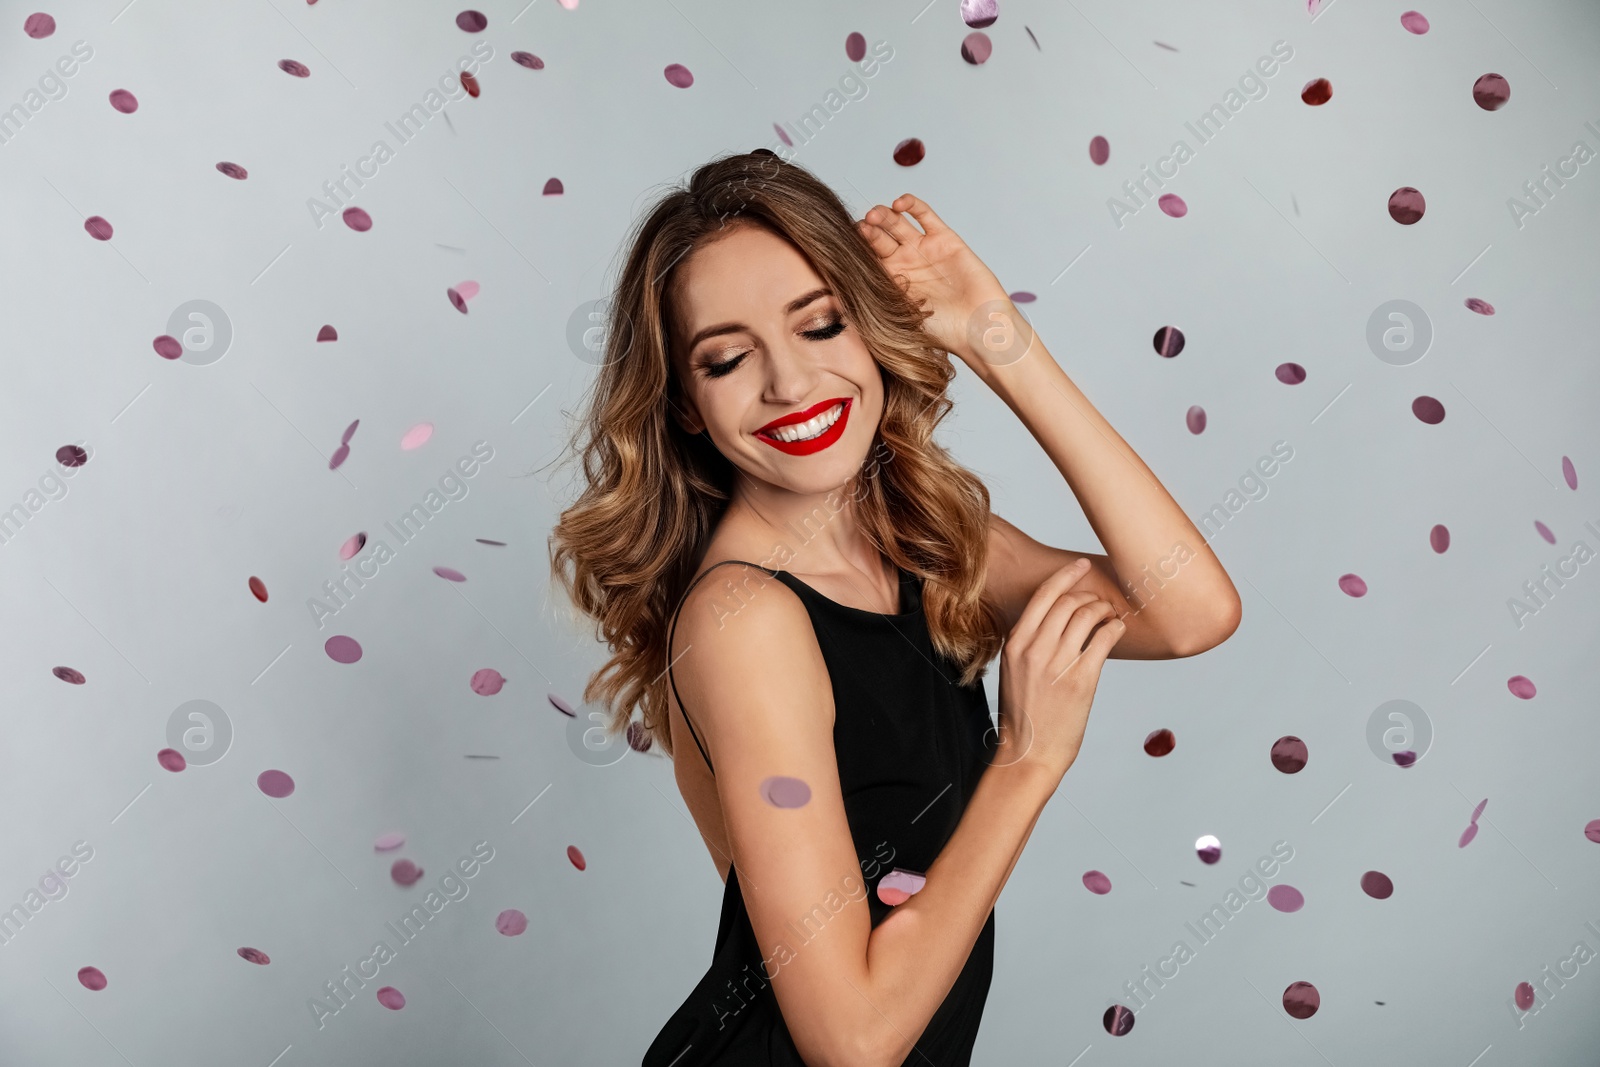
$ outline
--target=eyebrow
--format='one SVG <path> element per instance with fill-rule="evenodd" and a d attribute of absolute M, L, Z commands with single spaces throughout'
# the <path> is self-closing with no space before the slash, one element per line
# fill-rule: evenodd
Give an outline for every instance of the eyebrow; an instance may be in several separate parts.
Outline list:
<path fill-rule="evenodd" d="M 745 324 L 731 322 L 705 328 L 694 335 L 688 345 L 690 352 L 703 341 L 711 337 L 748 330 Z M 786 316 L 807 306 L 819 298 L 832 295 L 832 290 L 824 286 L 804 293 L 784 306 L 782 313 Z"/>

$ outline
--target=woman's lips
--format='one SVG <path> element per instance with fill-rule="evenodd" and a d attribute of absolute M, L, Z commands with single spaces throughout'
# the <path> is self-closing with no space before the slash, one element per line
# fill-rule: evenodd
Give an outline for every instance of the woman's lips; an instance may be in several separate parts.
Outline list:
<path fill-rule="evenodd" d="M 755 435 L 758 439 L 780 451 L 790 455 L 808 455 L 826 448 L 838 440 L 843 434 L 852 406 L 852 398 L 844 398 L 842 402 L 842 410 L 831 426 L 813 439 L 785 442 L 758 430 Z"/>

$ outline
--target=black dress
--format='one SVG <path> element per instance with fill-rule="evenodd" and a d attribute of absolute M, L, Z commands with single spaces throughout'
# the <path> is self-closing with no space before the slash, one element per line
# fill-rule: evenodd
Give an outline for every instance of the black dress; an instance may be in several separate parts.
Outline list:
<path fill-rule="evenodd" d="M 877 882 L 893 868 L 926 873 L 954 831 L 993 752 L 996 739 L 982 682 L 958 686 L 959 670 L 932 647 L 922 607 L 920 579 L 901 568 L 899 614 L 887 615 L 850 607 L 828 599 L 785 570 L 767 571 L 799 596 L 809 614 L 830 678 L 836 712 L 833 734 L 845 810 L 866 886 L 871 925 L 875 928 L 893 909 L 877 896 Z M 711 967 L 647 1049 L 641 1067 L 804 1067 L 770 985 L 756 937 L 740 889 L 737 871 L 729 867 Z M 995 918 L 992 909 L 958 978 L 904 1062 L 925 1067 L 968 1067 L 992 977 Z M 794 950 L 814 930 L 784 938 Z M 690 722 L 696 744 L 706 753 Z"/>

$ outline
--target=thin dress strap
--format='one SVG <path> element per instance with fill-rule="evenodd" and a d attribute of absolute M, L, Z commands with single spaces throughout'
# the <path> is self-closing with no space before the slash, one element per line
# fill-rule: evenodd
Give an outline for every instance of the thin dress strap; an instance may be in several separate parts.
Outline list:
<path fill-rule="evenodd" d="M 684 705 L 676 689 L 675 680 L 672 674 L 671 655 L 672 640 L 675 633 L 677 618 L 689 593 L 699 581 L 717 567 L 729 563 L 738 563 L 756 567 L 764 572 L 768 572 L 768 568 L 741 560 L 724 560 L 710 566 L 691 582 L 674 611 L 669 633 L 668 651 L 669 659 L 668 675 L 670 685 L 695 742 L 713 775 L 714 771 L 709 755 L 701 742 Z M 768 573 L 775 575 L 778 571 L 774 569 Z"/>

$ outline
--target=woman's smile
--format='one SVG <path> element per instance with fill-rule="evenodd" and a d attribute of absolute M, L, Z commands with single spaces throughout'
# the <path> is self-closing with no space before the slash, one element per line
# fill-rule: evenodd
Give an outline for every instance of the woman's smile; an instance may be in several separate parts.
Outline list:
<path fill-rule="evenodd" d="M 826 405 L 818 414 L 806 417 L 812 409 L 770 423 L 754 432 L 755 437 L 772 447 L 789 455 L 808 455 L 825 449 L 840 439 L 845 429 L 852 404 L 851 397 L 821 402 Z"/>

